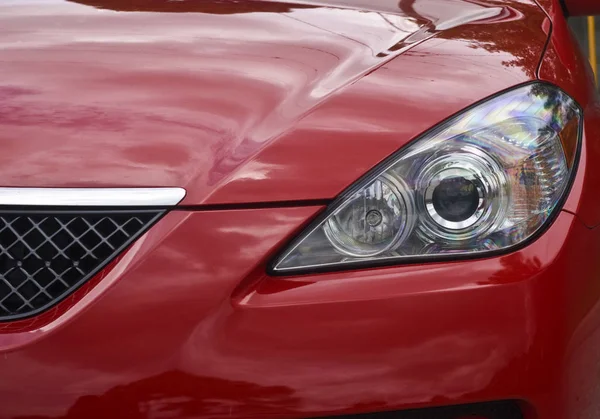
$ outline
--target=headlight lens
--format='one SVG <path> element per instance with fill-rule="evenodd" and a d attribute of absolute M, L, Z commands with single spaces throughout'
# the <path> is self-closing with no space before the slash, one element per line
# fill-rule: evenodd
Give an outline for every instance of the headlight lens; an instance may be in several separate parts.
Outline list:
<path fill-rule="evenodd" d="M 573 100 L 558 88 L 545 84 L 537 83 L 521 87 L 491 99 L 459 115 L 405 147 L 346 192 L 273 263 L 272 271 L 276 273 L 293 273 L 304 270 L 351 267 L 363 263 L 391 263 L 450 255 L 469 255 L 508 249 L 530 238 L 547 223 L 565 195 L 572 176 L 580 140 L 581 111 Z"/>

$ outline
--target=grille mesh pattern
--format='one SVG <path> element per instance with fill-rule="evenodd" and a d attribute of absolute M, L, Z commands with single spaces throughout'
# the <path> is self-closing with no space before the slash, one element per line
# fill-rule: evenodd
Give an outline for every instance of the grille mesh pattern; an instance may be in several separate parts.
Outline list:
<path fill-rule="evenodd" d="M 84 212 L 80 211 L 76 213 L 57 212 L 13 213 L 0 213 L 0 320 L 15 319 L 39 313 L 64 298 L 97 272 L 137 237 L 161 215 L 159 211 L 137 212 Z"/>

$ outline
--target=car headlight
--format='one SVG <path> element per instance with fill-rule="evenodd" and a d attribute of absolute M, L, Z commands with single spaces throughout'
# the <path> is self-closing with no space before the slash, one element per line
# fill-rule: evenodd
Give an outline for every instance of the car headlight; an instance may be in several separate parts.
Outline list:
<path fill-rule="evenodd" d="M 534 83 L 511 90 L 479 104 L 447 121 L 402 149 L 345 192 L 302 234 L 271 265 L 272 273 L 293 273 L 309 270 L 350 268 L 364 264 L 396 263 L 445 257 L 472 256 L 511 249 L 531 238 L 550 222 L 566 194 L 573 176 L 580 142 L 581 112 L 576 103 L 564 92 L 548 84 Z"/>

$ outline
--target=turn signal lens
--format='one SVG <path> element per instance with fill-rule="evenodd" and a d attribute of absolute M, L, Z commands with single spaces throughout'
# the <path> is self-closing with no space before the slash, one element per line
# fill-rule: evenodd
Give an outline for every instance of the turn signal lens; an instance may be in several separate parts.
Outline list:
<path fill-rule="evenodd" d="M 567 191 L 573 174 L 580 141 L 581 111 L 574 101 L 558 88 L 545 84 L 537 83 L 521 87 L 486 101 L 454 118 L 408 145 L 342 195 L 331 207 L 274 262 L 272 271 L 278 273 L 349 267 L 367 263 L 395 263 L 453 255 L 473 255 L 509 249 L 525 241 L 541 230 L 558 208 Z"/>

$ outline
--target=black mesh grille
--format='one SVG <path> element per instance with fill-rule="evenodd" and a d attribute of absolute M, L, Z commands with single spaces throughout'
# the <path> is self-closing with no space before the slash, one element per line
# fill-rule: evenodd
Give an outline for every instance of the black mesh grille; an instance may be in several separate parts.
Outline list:
<path fill-rule="evenodd" d="M 78 212 L 74 213 L 62 212 L 22 212 L 0 212 L 0 320 L 18 319 L 39 313 L 60 301 L 96 273 L 137 237 L 161 215 L 160 211 L 142 211 Z"/>

